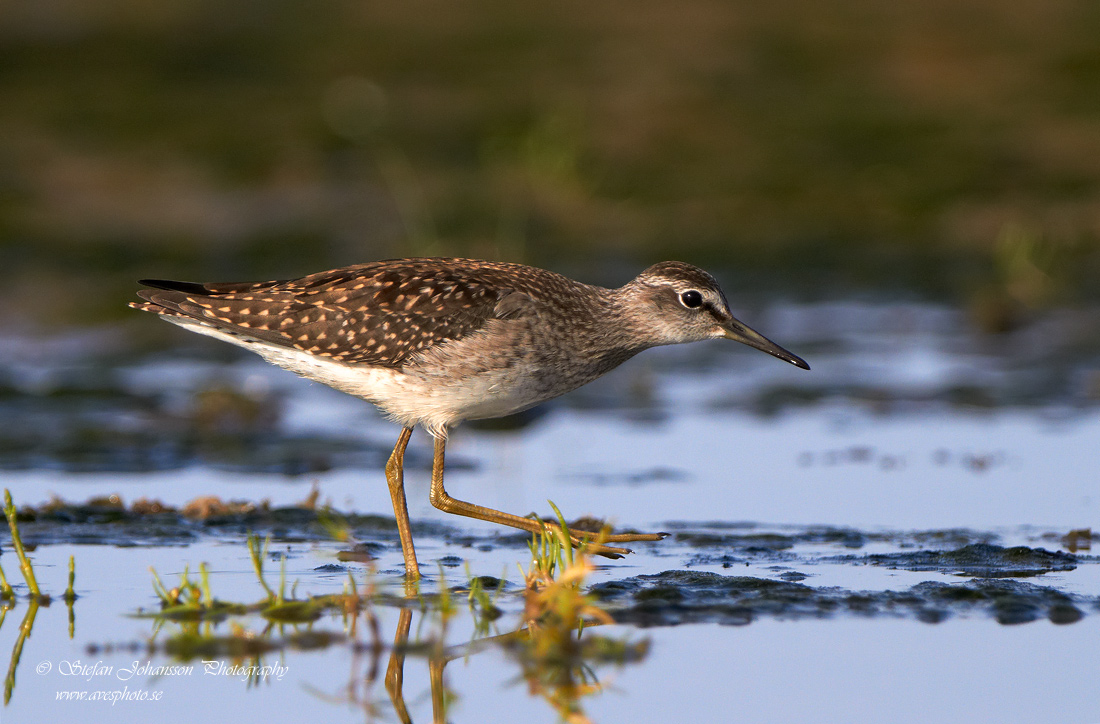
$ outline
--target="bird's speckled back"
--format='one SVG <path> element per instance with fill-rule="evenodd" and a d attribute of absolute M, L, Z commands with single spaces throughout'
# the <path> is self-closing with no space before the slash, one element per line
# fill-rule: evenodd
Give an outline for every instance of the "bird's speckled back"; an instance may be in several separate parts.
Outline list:
<path fill-rule="evenodd" d="M 144 283 L 158 288 L 138 293 L 151 304 L 140 308 L 161 313 L 177 314 L 271 344 L 286 346 L 345 363 L 398 368 L 422 351 L 446 341 L 460 339 L 482 328 L 488 320 L 523 312 L 520 298 L 508 299 L 514 292 L 551 307 L 595 295 L 595 289 L 548 271 L 517 264 L 446 258 L 422 258 L 380 261 L 322 272 L 298 279 L 255 283 L 197 284 L 150 280 Z"/>

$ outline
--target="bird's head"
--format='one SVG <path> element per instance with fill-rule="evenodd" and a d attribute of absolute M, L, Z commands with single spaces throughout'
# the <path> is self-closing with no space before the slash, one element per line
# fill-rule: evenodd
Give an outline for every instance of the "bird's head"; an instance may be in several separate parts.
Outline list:
<path fill-rule="evenodd" d="M 733 316 L 726 299 L 717 281 L 708 273 L 692 265 L 681 262 L 670 261 L 655 264 L 644 271 L 623 289 L 646 309 L 644 316 L 645 331 L 655 345 L 674 344 L 717 338 L 731 339 L 765 352 L 803 369 L 810 369 L 805 361 L 753 330 Z"/>

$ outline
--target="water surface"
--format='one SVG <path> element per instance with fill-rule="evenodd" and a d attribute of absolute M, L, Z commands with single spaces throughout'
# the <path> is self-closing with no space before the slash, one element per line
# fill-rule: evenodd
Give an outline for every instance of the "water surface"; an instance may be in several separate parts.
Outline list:
<path fill-rule="evenodd" d="M 571 518 L 595 514 L 622 526 L 671 532 L 620 561 L 602 561 L 588 581 L 620 623 L 589 631 L 648 647 L 641 661 L 593 666 L 607 690 L 582 702 L 593 721 L 686 720 L 839 721 L 1091 720 L 1099 704 L 1088 665 L 1100 608 L 1100 574 L 1092 536 L 1067 539 L 1069 531 L 1100 528 L 1096 395 L 1100 355 L 1095 314 L 1083 309 L 1052 313 L 1005 337 L 981 336 L 963 313 L 935 305 L 849 303 L 763 306 L 741 315 L 812 362 L 809 374 L 734 345 L 706 344 L 649 351 L 604 379 L 506 426 L 463 426 L 448 445 L 448 491 L 458 497 L 512 512 L 550 514 L 550 498 Z M 57 690 L 106 690 L 107 676 L 65 677 L 57 667 L 101 662 L 119 672 L 137 662 L 155 666 L 175 662 L 162 647 L 174 629 L 132 614 L 156 608 L 149 565 L 169 584 L 205 561 L 217 597 L 247 602 L 262 598 L 243 540 L 250 529 L 273 538 L 269 578 L 282 562 L 299 595 L 340 593 L 350 573 L 388 595 L 376 605 L 380 648 L 338 616 L 266 634 L 282 644 L 262 659 L 287 671 L 261 683 L 202 674 L 150 676 L 111 685 L 160 694 L 157 701 L 102 703 L 117 720 L 184 720 L 196 697 L 212 697 L 242 721 L 268 720 L 305 707 L 334 722 L 396 717 L 382 680 L 401 610 L 401 556 L 381 467 L 398 431 L 365 404 L 204 342 L 139 359 L 120 353 L 116 332 L 45 338 L 9 337 L 3 349 L 0 408 L 15 424 L 0 430 L 0 475 L 19 506 L 38 507 L 39 516 L 22 524 L 42 586 L 55 600 L 38 611 L 23 650 L 5 717 L 28 721 L 49 710 L 66 717 L 93 704 L 57 700 Z M 431 596 L 474 575 L 507 579 L 493 633 L 520 626 L 519 569 L 529 561 L 523 536 L 439 513 L 426 500 L 430 443 L 419 433 L 410 448 L 406 481 L 428 603 L 414 605 L 410 642 L 443 641 L 455 655 L 442 679 L 455 697 L 449 721 L 486 721 L 486 711 L 520 712 L 533 721 L 556 721 L 552 707 L 529 692 L 515 658 L 497 645 L 464 649 L 478 635 L 468 612 L 442 626 Z M 173 513 L 150 518 L 131 512 L 141 497 L 175 508 L 208 494 L 261 506 L 261 512 L 201 521 Z M 314 487 L 376 559 L 371 565 L 346 561 L 313 513 L 293 513 Z M 432 720 L 432 689 L 427 655 L 409 653 L 403 690 L 413 720 Z M 0 652 L 12 651 L 29 604 L 20 596 L 0 625 Z M 62 600 L 70 553 L 78 562 L 73 637 Z M 297 630 L 337 637 L 332 645 L 306 649 L 288 643 Z M 254 613 L 219 623 L 211 633 L 268 627 Z M 0 563 L 22 597 L 17 564 L 6 545 Z"/>

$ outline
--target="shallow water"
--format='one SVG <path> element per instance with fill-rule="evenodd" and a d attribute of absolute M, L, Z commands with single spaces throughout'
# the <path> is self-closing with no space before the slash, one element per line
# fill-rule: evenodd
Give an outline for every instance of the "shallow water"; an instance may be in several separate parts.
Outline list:
<path fill-rule="evenodd" d="M 568 517 L 605 516 L 617 525 L 672 533 L 621 561 L 600 561 L 589 582 L 620 622 L 596 633 L 650 644 L 641 662 L 595 667 L 607 690 L 583 701 L 593 721 L 729 721 L 733 713 L 754 721 L 981 721 L 1093 720 L 1100 706 L 1092 674 L 1100 596 L 1095 534 L 1072 553 L 1063 537 L 1072 529 L 1100 528 L 1097 316 L 1088 310 L 1051 312 L 1009 336 L 990 338 L 973 333 L 961 312 L 927 304 L 768 305 L 742 316 L 811 361 L 809 374 L 732 345 L 710 344 L 652 350 L 614 374 L 505 429 L 460 427 L 448 447 L 448 489 L 454 496 L 512 512 L 549 514 L 552 499 Z M 213 697 L 239 721 L 268 720 L 308 707 L 332 722 L 397 718 L 373 662 L 384 672 L 399 612 L 392 601 L 376 607 L 384 649 L 376 656 L 347 642 L 316 649 L 282 648 L 263 657 L 287 672 L 258 686 L 226 676 L 62 676 L 58 667 L 101 660 L 118 671 L 136 661 L 170 665 L 172 657 L 145 644 L 170 635 L 134 612 L 156 607 L 148 566 L 169 583 L 206 561 L 217 597 L 251 602 L 262 597 L 243 540 L 248 529 L 268 534 L 299 594 L 339 593 L 350 573 L 365 581 L 366 565 L 336 561 L 339 548 L 310 517 L 278 513 L 306 498 L 312 485 L 341 514 L 392 516 L 381 467 L 398 432 L 367 405 L 205 343 L 138 361 L 119 352 L 116 332 L 42 340 L 8 337 L 0 352 L 0 411 L 21 423 L 0 430 L 0 476 L 19 507 L 117 494 L 125 507 L 143 496 L 176 508 L 201 495 L 270 502 L 276 513 L 202 522 L 169 515 L 150 521 L 72 506 L 21 524 L 42 586 L 55 600 L 37 612 L 4 716 L 20 722 L 107 706 L 113 720 L 191 719 L 194 696 Z M 474 575 L 504 577 L 515 586 L 529 557 L 522 536 L 439 513 L 427 503 L 429 442 L 419 433 L 411 445 L 406 482 L 428 594 Z M 443 680 L 457 698 L 447 712 L 449 721 L 485 721 L 504 711 L 538 722 L 558 719 L 548 704 L 530 693 L 507 650 L 492 645 L 449 662 Z M 351 529 L 376 557 L 378 586 L 398 596 L 401 556 L 393 529 L 363 517 Z M 474 636 L 471 617 L 460 614 L 442 630 L 432 607 L 413 611 L 413 641 L 440 636 L 458 652 Z M 432 720 L 428 659 L 411 654 L 405 664 L 405 699 L 414 720 Z M 157 701 L 94 704 L 56 701 L 56 690 L 107 690 L 112 686 L 161 694 Z M 12 651 L 29 604 L 21 597 L 0 625 L 0 652 Z M 77 561 L 75 632 L 70 640 L 63 592 L 70 553 Z M 523 602 L 514 587 L 501 594 L 501 634 L 517 626 Z M 311 630 L 345 635 L 344 621 L 324 616 Z M 260 630 L 265 622 L 252 614 L 221 625 Z M 19 569 L 6 544 L 0 561 L 13 584 Z"/>
<path fill-rule="evenodd" d="M 649 653 L 641 663 L 596 668 L 607 691 L 584 702 L 593 721 L 727 721 L 731 710 L 753 721 L 813 720 L 831 722 L 884 718 L 894 721 L 1030 721 L 1054 719 L 1090 720 L 1097 703 L 1091 664 L 1100 610 L 1091 610 L 1077 623 L 1059 626 L 1043 620 L 1007 627 L 984 615 L 955 616 L 935 625 L 892 616 L 839 613 L 826 618 L 761 617 L 750 625 L 726 626 L 706 622 L 670 627 L 601 626 L 599 634 L 649 643 Z M 391 719 L 392 708 L 378 673 L 370 680 L 371 667 L 385 671 L 387 650 L 374 663 L 368 650 L 342 643 L 318 649 L 277 651 L 261 659 L 273 672 L 259 685 L 240 676 L 206 674 L 200 659 L 189 674 L 130 675 L 134 668 L 171 665 L 173 658 L 146 650 L 147 640 L 164 641 L 177 625 L 170 623 L 158 632 L 152 620 L 131 618 L 137 607 L 156 608 L 145 566 L 153 565 L 167 583 L 175 579 L 182 560 L 210 562 L 213 588 L 229 599 L 252 600 L 260 596 L 242 546 L 203 541 L 184 549 L 54 545 L 39 547 L 35 557 L 43 589 L 58 591 L 64 586 L 65 562 L 71 552 L 79 562 L 74 638 L 68 639 L 66 607 L 59 601 L 40 611 L 22 655 L 14 695 L 4 714 L 14 721 L 34 721 L 46 712 L 60 714 L 109 708 L 112 721 L 148 721 L 150 709 L 169 722 L 191 718 L 195 697 L 213 697 L 238 720 L 263 722 L 306 707 L 327 721 L 370 721 L 361 703 L 369 701 Z M 494 721 L 492 712 L 521 711 L 532 721 L 556 721 L 551 708 L 529 695 L 515 662 L 501 649 L 490 647 L 450 661 L 445 671 L 446 687 L 459 698 L 448 710 L 448 721 Z M 338 591 L 346 574 L 315 570 L 334 561 L 332 544 L 289 545 L 288 578 L 299 581 L 300 594 Z M 415 721 L 432 720 L 427 660 L 414 654 L 405 662 L 404 696 Z M 814 586 L 838 585 L 840 579 L 865 588 L 906 586 L 913 575 L 889 581 L 871 566 L 849 567 L 841 577 L 824 570 Z M 156 702 L 57 702 L 57 691 L 118 691 L 158 693 Z M 468 616 L 459 615 L 446 630 L 446 641 L 461 653 L 472 635 Z M 440 631 L 436 616 L 416 610 L 413 619 L 414 636 L 428 641 Z M 397 609 L 376 607 L 382 638 L 388 643 L 396 627 Z M 14 620 L 26 610 L 25 601 L 8 613 L 8 625 L 0 629 L 0 644 L 6 652 L 15 638 Z M 316 632 L 344 633 L 342 620 L 326 616 L 309 627 Z M 500 600 L 507 614 L 498 624 L 503 632 L 514 622 L 516 602 L 505 593 Z M 239 617 L 238 624 L 257 630 L 264 627 L 258 617 Z M 609 565 L 597 578 L 618 579 L 625 572 Z M 1042 584 L 1061 588 L 1065 576 L 1044 576 Z M 740 575 L 776 575 L 756 568 Z M 364 630 L 358 638 L 365 647 L 371 640 Z M 816 565 L 798 567 L 817 577 Z M 1087 586 L 1097 591 L 1095 570 Z M 353 691 L 360 703 L 346 701 Z M 487 557 L 505 559 L 498 550 Z"/>

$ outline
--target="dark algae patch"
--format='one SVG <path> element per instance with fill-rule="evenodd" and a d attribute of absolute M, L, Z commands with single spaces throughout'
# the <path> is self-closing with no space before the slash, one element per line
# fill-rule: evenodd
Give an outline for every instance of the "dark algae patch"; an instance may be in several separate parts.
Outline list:
<path fill-rule="evenodd" d="M 847 556 L 833 560 L 860 562 L 897 569 L 913 571 L 933 571 L 980 578 L 1010 578 L 1035 576 L 1050 572 L 1074 570 L 1079 559 L 1073 554 L 1023 546 L 1006 547 L 985 543 L 972 543 L 950 551 L 924 550 L 920 551 L 869 555 L 859 558 Z"/>
<path fill-rule="evenodd" d="M 1052 588 L 1019 581 L 997 580 L 975 580 L 961 585 L 926 582 L 914 586 L 910 591 L 935 607 L 929 610 L 941 610 L 947 612 L 968 613 L 972 611 L 986 612 L 994 617 L 999 624 L 1024 624 L 1044 617 L 1057 624 L 1075 623 L 1085 615 L 1078 604 L 1096 606 L 1100 599 L 1093 597 L 1075 597 Z"/>
<path fill-rule="evenodd" d="M 593 586 L 591 592 L 607 604 L 616 621 L 643 626 L 678 625 L 683 623 L 712 622 L 737 625 L 750 623 L 756 616 L 769 615 L 780 617 L 818 617 L 827 615 L 837 606 L 834 601 L 816 596 L 814 588 L 802 584 L 743 576 L 726 576 L 711 572 L 677 570 L 653 575 L 645 575 Z"/>
<path fill-rule="evenodd" d="M 773 617 L 787 620 L 831 617 L 846 614 L 867 617 L 914 618 L 925 623 L 938 623 L 952 616 L 986 615 L 1005 625 L 1025 623 L 1045 618 L 1056 624 L 1074 623 L 1084 617 L 1084 609 L 1100 607 L 1100 597 L 1077 596 L 1025 582 L 1004 580 L 977 580 L 958 585 L 926 581 L 902 591 L 852 591 L 837 587 L 816 588 L 799 583 L 695 571 L 667 571 L 659 574 L 639 576 L 592 586 L 592 590 L 617 622 L 645 626 L 666 626 L 692 623 L 747 624 L 760 617 Z"/>
<path fill-rule="evenodd" d="M 74 504 L 57 498 L 36 508 L 24 507 L 18 510 L 18 519 L 31 545 L 74 543 L 123 546 L 144 545 L 185 545 L 208 535 L 234 537 L 260 531 L 280 541 L 329 540 L 335 527 L 344 530 L 355 537 L 397 540 L 397 529 L 392 517 L 373 515 L 344 514 L 308 505 L 272 507 L 265 501 L 254 503 L 247 501 L 224 500 L 215 496 L 199 497 L 179 508 L 142 498 L 134 501 L 128 506 L 117 496 L 108 496 Z M 414 523 L 414 529 L 424 534 L 450 538 L 453 531 L 445 526 L 428 522 Z"/>

